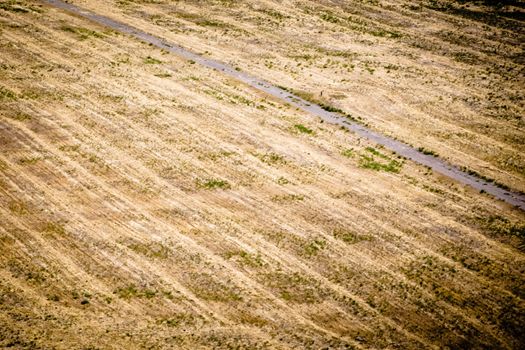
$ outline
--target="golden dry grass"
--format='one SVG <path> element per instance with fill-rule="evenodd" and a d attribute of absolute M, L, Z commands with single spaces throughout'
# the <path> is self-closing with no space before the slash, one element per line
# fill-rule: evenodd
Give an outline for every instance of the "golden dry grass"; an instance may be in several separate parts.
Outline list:
<path fill-rule="evenodd" d="M 516 348 L 524 341 L 521 328 L 525 320 L 523 252 L 524 213 L 447 180 L 343 130 L 334 128 L 219 74 L 35 1 L 8 2 L 0 14 L 0 346 L 19 348 L 160 348 L 405 348 L 470 347 Z M 319 2 L 137 2 L 73 1 L 215 57 L 292 88 L 316 93 L 314 86 L 330 98 L 344 90 L 340 106 L 408 142 L 419 143 L 472 168 L 483 159 L 491 176 L 519 188 L 524 175 L 498 163 L 508 155 L 522 155 L 522 144 L 503 140 L 503 130 L 515 124 L 480 115 L 476 122 L 488 124 L 494 133 L 477 143 L 463 137 L 443 139 L 436 133 L 463 130 L 478 139 L 483 132 L 462 123 L 475 113 L 461 102 L 447 104 L 450 110 L 428 103 L 446 88 L 454 96 L 477 96 L 478 86 L 467 86 L 462 75 L 471 68 L 442 57 L 446 69 L 425 72 L 438 80 L 450 75 L 459 76 L 458 87 L 449 81 L 433 89 L 420 82 L 421 75 L 405 70 L 423 58 L 411 58 L 408 46 L 372 35 L 342 31 L 338 39 L 333 32 L 337 23 L 324 19 L 322 33 L 299 34 L 320 26 L 306 9 Z M 313 65 L 304 74 L 290 65 L 297 60 L 282 52 L 303 52 L 303 40 L 328 46 L 337 40 L 346 49 L 364 55 L 346 77 L 337 65 L 324 68 Z M 404 67 L 399 89 L 389 85 L 389 75 L 374 64 L 386 57 Z M 387 12 L 394 17 L 397 2 L 380 7 L 356 3 L 356 9 L 370 9 L 363 16 L 382 24 Z M 382 164 L 399 161 L 399 172 L 379 171 L 365 167 L 370 157 Z M 454 25 L 448 15 L 431 11 L 436 26 Z M 270 55 L 273 69 L 248 54 L 251 50 Z M 362 66 L 376 48 L 372 75 Z M 421 95 L 402 94 L 403 89 L 420 83 Z M 518 82 L 493 78 L 515 93 Z M 331 84 L 333 75 L 350 80 L 346 86 Z M 344 9 L 336 3 L 325 3 L 336 14 Z M 254 13 L 276 19 L 259 23 Z M 415 125 L 408 119 L 408 110 L 419 116 Z M 460 110 L 466 119 L 449 119 Z M 439 123 L 428 132 L 429 119 Z M 279 35 L 263 28 L 279 28 Z"/>
<path fill-rule="evenodd" d="M 274 83 L 338 107 L 362 120 L 373 128 L 415 146 L 425 148 L 456 164 L 460 164 L 518 190 L 525 191 L 524 123 L 525 107 L 523 102 L 524 68 L 520 43 L 524 39 L 523 2 L 507 1 L 510 5 L 500 8 L 491 2 L 467 1 L 462 4 L 454 1 L 333 1 L 216 1 L 198 0 L 171 2 L 166 0 L 150 1 L 123 1 L 78 0 L 73 2 L 171 40 L 195 51 L 226 62 Z"/>

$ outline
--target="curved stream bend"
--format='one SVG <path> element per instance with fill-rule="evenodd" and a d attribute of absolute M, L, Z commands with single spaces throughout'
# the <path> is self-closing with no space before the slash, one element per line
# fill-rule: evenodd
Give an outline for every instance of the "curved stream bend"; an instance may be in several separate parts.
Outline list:
<path fill-rule="evenodd" d="M 210 68 L 218 70 L 247 84 L 261 91 L 265 92 L 305 111 L 317 116 L 330 123 L 342 126 L 365 138 L 384 146 L 400 155 L 426 166 L 439 173 L 478 190 L 483 190 L 495 197 L 519 208 L 525 211 L 525 195 L 503 189 L 493 184 L 469 174 L 450 164 L 441 159 L 421 153 L 413 147 L 371 130 L 359 124 L 350 121 L 337 113 L 325 111 L 318 105 L 309 102 L 263 80 L 239 71 L 228 65 L 215 60 L 209 59 L 187 50 L 180 46 L 169 43 L 159 38 L 139 30 L 133 27 L 59 0 L 43 0 L 50 5 L 68 11 L 123 33 L 131 35 L 143 41 Z"/>

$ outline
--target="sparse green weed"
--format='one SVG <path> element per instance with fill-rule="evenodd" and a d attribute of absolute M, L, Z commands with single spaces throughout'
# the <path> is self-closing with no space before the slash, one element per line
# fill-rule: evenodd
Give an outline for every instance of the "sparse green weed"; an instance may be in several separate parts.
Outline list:
<path fill-rule="evenodd" d="M 340 240 L 348 244 L 354 244 L 363 241 L 368 241 L 372 239 L 372 237 L 368 235 L 361 235 L 345 229 L 343 228 L 337 228 L 332 231 L 332 234 L 335 238 Z"/>
<path fill-rule="evenodd" d="M 326 241 L 321 239 L 315 239 L 307 244 L 304 248 L 304 250 L 305 254 L 309 256 L 316 255 L 323 249 L 326 247 Z"/>
<path fill-rule="evenodd" d="M 227 181 L 219 179 L 213 178 L 215 179 L 208 179 L 204 180 L 198 179 L 196 180 L 196 184 L 198 188 L 211 189 L 209 190 L 216 189 L 229 189 L 232 187 L 231 186 Z"/>
<path fill-rule="evenodd" d="M 145 298 L 150 299 L 156 296 L 159 293 L 155 290 L 143 288 L 137 288 L 134 284 L 130 284 L 125 287 L 118 288 L 112 293 L 123 299 L 140 298 Z"/>
<path fill-rule="evenodd" d="M 104 38 L 105 36 L 104 34 L 85 28 L 65 25 L 60 28 L 62 30 L 67 32 L 76 34 L 79 38 L 81 40 L 85 40 L 91 37 L 98 38 Z"/>
<path fill-rule="evenodd" d="M 4 87 L 0 86 L 0 100 L 4 99 L 8 99 L 15 100 L 17 97 L 17 95 L 12 91 Z"/>
<path fill-rule="evenodd" d="M 295 129 L 302 133 L 309 134 L 313 134 L 313 130 L 308 128 L 305 126 L 301 124 L 297 124 L 293 126 Z"/>
<path fill-rule="evenodd" d="M 342 151 L 341 154 L 342 155 L 346 157 L 351 158 L 355 156 L 355 153 L 353 149 L 346 149 Z"/>
<path fill-rule="evenodd" d="M 277 202 L 297 201 L 301 201 L 304 200 L 304 196 L 303 195 L 291 194 L 285 194 L 283 195 L 276 195 L 271 198 L 272 201 Z"/>
<path fill-rule="evenodd" d="M 144 58 L 143 62 L 146 64 L 160 64 L 163 62 L 159 60 L 150 56 L 146 56 L 148 57 Z"/>

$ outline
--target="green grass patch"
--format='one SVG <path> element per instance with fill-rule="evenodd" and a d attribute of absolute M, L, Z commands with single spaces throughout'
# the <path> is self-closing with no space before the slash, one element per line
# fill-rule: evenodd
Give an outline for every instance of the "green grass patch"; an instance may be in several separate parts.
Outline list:
<path fill-rule="evenodd" d="M 353 149 L 346 149 L 342 151 L 341 154 L 342 155 L 345 157 L 351 158 L 355 156 L 355 153 Z"/>
<path fill-rule="evenodd" d="M 283 156 L 273 152 L 269 153 L 268 153 L 260 155 L 258 157 L 262 162 L 267 164 L 270 165 L 280 164 L 284 164 L 287 162 L 286 161 Z"/>
<path fill-rule="evenodd" d="M 25 113 L 19 112 L 9 117 L 11 118 L 18 121 L 22 122 L 27 121 L 32 119 L 31 115 Z"/>
<path fill-rule="evenodd" d="M 369 241 L 373 238 L 372 237 L 368 235 L 361 235 L 343 228 L 337 228 L 332 231 L 332 234 L 335 238 L 340 240 L 348 244 L 354 244 L 363 241 Z"/>
<path fill-rule="evenodd" d="M 301 124 L 295 124 L 294 127 L 297 130 L 302 133 L 309 134 L 313 134 L 313 130 L 308 128 L 305 126 Z"/>
<path fill-rule="evenodd" d="M 147 244 L 137 243 L 132 244 L 127 247 L 139 254 L 152 258 L 163 259 L 167 259 L 170 253 L 170 249 L 160 243 L 152 242 Z"/>
<path fill-rule="evenodd" d="M 19 159 L 18 163 L 22 165 L 31 165 L 35 164 L 42 159 L 42 158 L 38 156 L 33 156 L 35 157 L 27 157 Z"/>
<path fill-rule="evenodd" d="M 392 160 L 386 164 L 376 161 L 373 157 L 369 157 L 365 155 L 362 155 L 359 162 L 359 165 L 361 168 L 374 170 L 378 171 L 382 171 L 395 173 L 399 173 L 402 163 Z"/>
<path fill-rule="evenodd" d="M 17 95 L 12 91 L 8 89 L 1 86 L 0 87 L 0 100 L 5 99 L 15 100 L 17 97 Z"/>
<path fill-rule="evenodd" d="M 260 9 L 258 11 L 276 19 L 280 21 L 290 18 L 290 16 L 277 11 L 272 9 Z"/>
<path fill-rule="evenodd" d="M 377 150 L 375 148 L 371 147 L 366 147 L 365 150 L 366 151 L 374 155 L 384 159 L 388 159 L 388 157 Z"/>
<path fill-rule="evenodd" d="M 525 223 L 513 222 L 506 218 L 499 215 L 494 215 L 480 221 L 484 222 L 484 226 L 489 228 L 493 232 L 497 234 L 515 236 L 525 240 Z"/>
<path fill-rule="evenodd" d="M 399 173 L 402 166 L 402 162 L 395 160 L 390 159 L 390 158 L 372 147 L 368 147 L 364 150 L 368 153 L 366 154 L 361 154 L 359 161 L 359 167 L 366 169 L 396 173 Z"/>
<path fill-rule="evenodd" d="M 280 185 L 285 185 L 290 183 L 291 182 L 287 179 L 283 177 L 280 177 L 277 179 L 277 183 Z"/>
<path fill-rule="evenodd" d="M 304 200 L 304 196 L 303 195 L 291 194 L 286 194 L 282 195 L 277 195 L 272 197 L 271 200 L 275 202 L 285 202 L 296 201 L 300 201 Z"/>
<path fill-rule="evenodd" d="M 319 16 L 321 19 L 327 22 L 334 23 L 341 23 L 342 21 L 342 19 L 330 12 L 326 11 L 321 13 L 320 12 Z"/>
<path fill-rule="evenodd" d="M 197 179 L 196 182 L 197 187 L 211 190 L 216 189 L 230 189 L 231 185 L 226 181 L 221 179 L 214 178 L 212 179 L 207 179 L 205 180 Z"/>
<path fill-rule="evenodd" d="M 327 246 L 326 240 L 316 239 L 307 244 L 304 248 L 304 251 L 306 255 L 311 256 L 316 255 Z"/>
<path fill-rule="evenodd" d="M 92 37 L 95 38 L 103 38 L 106 36 L 105 35 L 96 31 L 85 28 L 79 27 L 69 26 L 65 25 L 60 28 L 62 30 L 66 32 L 72 33 L 77 35 L 80 40 L 85 40 Z"/>
<path fill-rule="evenodd" d="M 123 299 L 140 298 L 145 298 L 150 299 L 156 296 L 158 294 L 157 290 L 137 288 L 135 285 L 131 284 L 125 287 L 118 288 L 112 293 Z"/>
<path fill-rule="evenodd" d="M 226 253 L 225 256 L 228 259 L 234 259 L 238 261 L 242 265 L 256 268 L 264 266 L 265 264 L 260 254 L 252 254 L 242 250 L 232 251 Z"/>

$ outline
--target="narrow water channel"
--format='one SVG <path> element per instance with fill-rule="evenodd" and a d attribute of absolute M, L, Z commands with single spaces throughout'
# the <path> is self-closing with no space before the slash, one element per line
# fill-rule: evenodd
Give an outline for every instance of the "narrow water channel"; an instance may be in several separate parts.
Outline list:
<path fill-rule="evenodd" d="M 262 91 L 318 117 L 329 123 L 342 126 L 362 137 L 368 139 L 389 149 L 406 158 L 430 168 L 434 171 L 478 190 L 482 190 L 498 199 L 525 210 L 525 195 L 498 187 L 494 184 L 464 172 L 460 168 L 434 156 L 423 154 L 416 149 L 406 144 L 374 131 L 337 113 L 326 111 L 320 107 L 263 80 L 243 72 L 238 71 L 233 67 L 221 62 L 207 58 L 187 50 L 175 44 L 169 43 L 162 39 L 139 30 L 131 26 L 97 14 L 74 5 L 58 0 L 43 0 L 48 4 L 86 18 L 122 33 L 128 34 L 136 38 L 207 67 L 220 71 L 249 85 L 258 90 Z"/>

